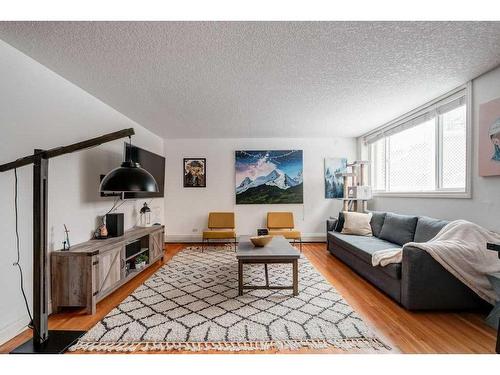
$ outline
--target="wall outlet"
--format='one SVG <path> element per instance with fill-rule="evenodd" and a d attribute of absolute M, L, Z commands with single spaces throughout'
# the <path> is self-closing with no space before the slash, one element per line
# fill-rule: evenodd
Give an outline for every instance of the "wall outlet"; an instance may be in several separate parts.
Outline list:
<path fill-rule="evenodd" d="M 198 232 L 198 229 L 197 228 L 193 228 L 192 231 L 194 233 Z"/>

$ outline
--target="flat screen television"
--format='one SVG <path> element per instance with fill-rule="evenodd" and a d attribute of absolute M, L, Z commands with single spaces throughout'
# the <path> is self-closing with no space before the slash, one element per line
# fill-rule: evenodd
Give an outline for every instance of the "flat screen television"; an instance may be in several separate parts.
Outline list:
<path fill-rule="evenodd" d="M 125 143 L 124 154 L 124 160 L 128 160 L 131 154 L 132 160 L 140 164 L 141 167 L 149 172 L 156 180 L 159 192 L 127 192 L 123 193 L 123 199 L 132 199 L 147 198 L 164 197 L 165 162 L 165 158 L 159 155 L 135 146 Z"/>

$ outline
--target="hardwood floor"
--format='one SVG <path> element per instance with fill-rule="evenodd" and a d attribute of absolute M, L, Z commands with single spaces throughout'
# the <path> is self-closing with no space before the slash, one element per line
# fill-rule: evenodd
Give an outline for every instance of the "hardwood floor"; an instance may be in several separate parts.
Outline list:
<path fill-rule="evenodd" d="M 312 243 L 303 245 L 303 253 L 310 261 L 341 294 L 383 340 L 393 348 L 393 353 L 494 353 L 496 332 L 484 323 L 484 318 L 487 312 L 469 312 L 465 313 L 447 312 L 410 312 L 401 307 L 346 266 L 327 252 L 325 244 Z M 68 311 L 49 316 L 49 329 L 65 329 L 88 330 L 106 315 L 110 310 L 116 306 L 176 253 L 183 249 L 188 244 L 168 244 L 165 260 L 155 265 L 116 291 L 97 305 L 96 315 L 86 315 L 83 310 Z M 27 330 L 0 347 L 0 353 L 7 353 L 30 337 L 31 331 Z M 273 350 L 255 353 L 333 353 L 342 351 L 332 349 L 318 350 L 303 349 L 298 351 L 283 351 Z M 211 351 L 203 353 L 222 353 Z M 170 353 L 180 353 L 178 350 Z"/>

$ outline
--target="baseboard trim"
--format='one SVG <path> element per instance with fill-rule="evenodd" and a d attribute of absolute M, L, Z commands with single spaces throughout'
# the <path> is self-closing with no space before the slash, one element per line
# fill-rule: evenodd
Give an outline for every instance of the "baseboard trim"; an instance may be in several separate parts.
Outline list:
<path fill-rule="evenodd" d="M 165 239 L 166 243 L 202 243 L 202 236 L 200 235 L 178 234 L 176 235 L 167 235 Z M 323 243 L 326 242 L 326 234 L 320 233 L 305 233 L 302 237 L 302 242 L 319 242 Z M 226 241 L 220 241 L 223 242 L 228 242 Z"/>
<path fill-rule="evenodd" d="M 26 329 L 29 322 L 27 321 L 30 319 L 25 318 L 21 318 L 4 327 L 0 330 L 0 345 L 2 345 L 10 340 L 22 332 Z"/>

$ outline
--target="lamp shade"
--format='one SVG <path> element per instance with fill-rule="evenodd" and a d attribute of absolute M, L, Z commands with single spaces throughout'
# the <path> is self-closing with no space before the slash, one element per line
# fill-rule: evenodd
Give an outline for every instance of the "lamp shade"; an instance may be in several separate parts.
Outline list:
<path fill-rule="evenodd" d="M 142 168 L 141 168 L 139 164 L 132 161 L 126 161 L 121 164 L 121 166 L 112 170 L 105 176 L 101 182 L 100 187 L 100 192 L 158 192 L 158 185 L 154 178 L 149 172 Z"/>

